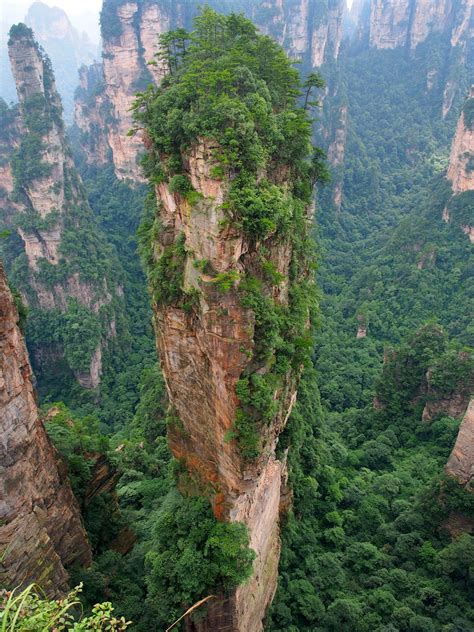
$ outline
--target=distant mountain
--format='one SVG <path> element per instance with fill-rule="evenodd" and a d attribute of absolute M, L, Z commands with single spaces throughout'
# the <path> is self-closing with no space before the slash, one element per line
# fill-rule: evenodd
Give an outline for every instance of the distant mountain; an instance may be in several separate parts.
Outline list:
<path fill-rule="evenodd" d="M 30 7 L 24 19 L 25 23 L 32 28 L 37 35 L 37 39 L 51 60 L 56 77 L 58 90 L 62 98 L 66 123 L 72 118 L 73 106 L 73 95 L 78 82 L 78 69 L 83 63 L 91 64 L 98 55 L 98 47 L 92 43 L 86 33 L 80 33 L 75 29 L 66 13 L 58 7 L 51 7 L 41 2 L 34 2 Z M 0 65 L 0 71 L 2 79 L 1 95 L 6 101 L 16 100 L 16 94 L 6 52 L 6 46 L 2 46 Z"/>

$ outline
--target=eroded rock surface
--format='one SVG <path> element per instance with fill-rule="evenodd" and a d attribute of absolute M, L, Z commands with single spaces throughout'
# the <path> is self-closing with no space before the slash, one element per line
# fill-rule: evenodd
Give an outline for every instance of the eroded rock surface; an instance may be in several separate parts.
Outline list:
<path fill-rule="evenodd" d="M 18 317 L 3 269 L 0 263 L 0 516 L 0 582 L 10 587 L 36 582 L 50 595 L 57 595 L 67 589 L 68 575 L 66 568 L 73 563 L 88 565 L 91 561 L 91 552 L 81 520 L 79 509 L 67 479 L 65 467 L 49 440 L 38 414 L 31 378 L 31 370 L 24 341 L 17 325 Z"/>
<path fill-rule="evenodd" d="M 108 102 L 104 90 L 103 64 L 95 63 L 89 66 L 82 65 L 79 71 L 79 86 L 75 92 L 74 121 L 81 133 L 81 147 L 85 153 L 87 164 L 106 165 L 110 157 L 110 150 L 105 131 L 109 114 Z"/>
<path fill-rule="evenodd" d="M 472 86 L 469 95 L 464 104 L 457 126 L 451 149 L 447 178 L 451 183 L 453 194 L 443 211 L 442 217 L 445 222 L 455 222 L 472 243 L 474 243 L 474 219 L 472 211 L 472 193 L 474 189 L 474 86 Z"/>
<path fill-rule="evenodd" d="M 245 459 L 237 441 L 232 439 L 240 403 L 236 388 L 239 381 L 250 368 L 265 374 L 269 367 L 253 365 L 252 353 L 255 345 L 255 316 L 252 310 L 243 306 L 238 287 L 238 276 L 256 268 L 258 254 L 255 245 L 249 242 L 241 231 L 227 223 L 221 206 L 226 195 L 229 180 L 213 178 L 214 153 L 220 148 L 201 137 L 183 158 L 190 181 L 202 197 L 192 207 L 181 194 L 171 192 L 166 181 L 156 186 L 161 231 L 153 247 L 156 260 L 171 246 L 184 239 L 183 283 L 185 291 L 198 291 L 192 310 L 172 304 L 154 304 L 158 348 L 175 421 L 169 424 L 169 441 L 174 456 L 179 459 L 201 490 L 212 498 L 214 514 L 220 520 L 244 522 L 248 527 L 251 546 L 257 554 L 252 578 L 227 599 L 212 601 L 205 621 L 193 624 L 195 630 L 228 630 L 251 632 L 262 630 L 262 621 L 276 589 L 280 548 L 279 517 L 283 488 L 286 482 L 286 465 L 275 456 L 276 443 L 295 402 L 298 376 L 290 370 L 274 391 L 276 411 L 271 422 L 258 425 L 260 448 L 258 458 Z M 292 256 L 291 242 L 287 239 L 267 242 L 268 256 L 282 278 L 287 277 Z M 284 282 L 267 289 L 277 303 L 287 304 L 288 288 Z M 224 291 L 219 286 L 219 277 L 230 273 L 236 274 L 234 283 Z M 266 174 L 267 178 L 281 178 L 281 174 Z M 198 265 L 206 261 L 205 269 Z"/>
<path fill-rule="evenodd" d="M 54 321 L 57 312 L 64 314 L 69 310 L 71 301 L 75 301 L 99 319 L 99 312 L 109 305 L 108 315 L 101 319 L 102 334 L 87 358 L 79 365 L 70 365 L 79 383 L 86 388 L 95 388 L 99 385 L 102 368 L 102 349 L 115 331 L 115 313 L 110 304 L 119 293 L 118 288 L 97 269 L 98 264 L 106 268 L 106 259 L 111 256 L 99 242 L 99 232 L 88 204 L 81 180 L 74 166 L 62 119 L 62 108 L 49 61 L 40 50 L 34 39 L 32 31 L 23 25 L 12 26 L 9 44 L 9 54 L 19 100 L 19 109 L 6 111 L 5 116 L 8 120 L 7 133 L 0 149 L 3 160 L 3 195 L 0 202 L 0 212 L 5 223 L 17 231 L 23 245 L 23 253 L 17 253 L 22 275 L 15 280 L 25 303 L 36 313 L 48 312 Z M 94 153 L 105 160 L 105 148 L 95 144 Z M 35 361 L 44 356 L 40 341 L 34 354 Z M 89 254 L 95 261 L 93 274 L 87 271 Z M 93 138 L 96 122 L 91 122 L 90 135 Z M 90 73 L 82 80 L 88 82 Z M 60 343 L 58 352 L 64 351 Z"/>
<path fill-rule="evenodd" d="M 452 46 L 465 46 L 472 28 L 471 20 L 474 5 L 472 0 L 463 0 L 457 4 L 450 0 L 368 0 L 365 5 L 370 4 L 370 13 L 369 38 L 371 46 L 381 49 L 392 49 L 406 46 L 413 49 L 423 42 L 433 33 L 449 33 Z M 359 14 L 364 13 L 359 6 Z"/>
<path fill-rule="evenodd" d="M 451 182 L 454 195 L 468 191 L 474 190 L 474 86 L 472 86 L 469 97 L 466 101 L 457 125 L 456 132 L 452 145 L 448 173 L 448 178 Z"/>
<path fill-rule="evenodd" d="M 446 472 L 450 475 L 455 477 L 461 484 L 470 485 L 474 476 L 474 400 L 471 400 L 460 427 L 457 439 L 454 447 L 446 466 Z"/>

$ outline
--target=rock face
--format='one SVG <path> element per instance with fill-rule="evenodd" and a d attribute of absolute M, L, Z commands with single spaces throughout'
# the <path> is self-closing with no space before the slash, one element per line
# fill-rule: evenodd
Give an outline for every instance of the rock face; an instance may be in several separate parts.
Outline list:
<path fill-rule="evenodd" d="M 472 215 L 474 184 L 474 86 L 472 86 L 469 95 L 464 104 L 457 126 L 451 149 L 447 178 L 451 183 L 453 194 L 443 211 L 442 219 L 446 222 L 455 222 L 472 243 L 474 243 L 474 221 Z"/>
<path fill-rule="evenodd" d="M 197 630 L 225 629 L 252 632 L 262 629 L 262 620 L 276 588 L 280 548 L 279 529 L 280 500 L 286 476 L 285 464 L 276 458 L 275 451 L 278 436 L 284 427 L 296 398 L 297 375 L 290 371 L 275 389 L 273 397 L 277 405 L 272 421 L 259 427 L 260 455 L 254 460 L 246 459 L 232 435 L 240 404 L 236 389 L 239 381 L 252 366 L 255 330 L 255 313 L 242 305 L 237 278 L 255 266 L 257 254 L 250 242 L 236 229 L 223 223 L 224 213 L 222 206 L 228 186 L 225 181 L 213 178 L 215 143 L 200 139 L 183 159 L 194 189 L 204 197 L 192 207 L 180 193 L 172 193 L 167 183 L 160 183 L 155 190 L 160 204 L 159 219 L 162 229 L 153 250 L 157 261 L 166 249 L 184 239 L 183 281 L 185 292 L 198 291 L 199 298 L 191 310 L 173 305 L 154 305 L 158 349 L 175 420 L 169 427 L 169 440 L 172 451 L 199 486 L 212 496 L 214 513 L 218 519 L 242 522 L 249 528 L 250 545 L 257 554 L 252 578 L 229 599 L 211 604 L 208 617 L 202 624 L 193 624 Z M 292 255 L 290 243 L 271 244 L 271 260 L 279 274 L 287 276 Z M 289 300 L 285 283 L 270 289 L 274 299 L 283 305 Z M 232 286 L 224 291 L 218 287 L 219 275 L 237 274 Z M 198 261 L 206 261 L 211 272 L 199 272 Z M 263 375 L 268 368 L 252 367 Z"/>
<path fill-rule="evenodd" d="M 345 154 L 348 128 L 348 109 L 347 105 L 342 105 L 339 109 L 339 115 L 333 136 L 333 139 L 329 146 L 327 154 L 328 160 L 332 167 L 335 178 L 332 197 L 333 203 L 336 209 L 340 209 L 342 202 L 342 190 L 343 188 L 341 179 L 337 177 L 338 169 L 343 167 Z"/>
<path fill-rule="evenodd" d="M 458 418 L 464 414 L 470 396 L 469 392 L 454 392 L 450 396 L 439 399 L 436 399 L 432 401 L 428 401 L 425 405 L 422 415 L 422 421 L 426 423 L 431 422 L 436 416 L 441 415 L 449 416 L 454 418 Z"/>
<path fill-rule="evenodd" d="M 339 1 L 329 2 L 329 6 L 312 0 L 269 0 L 262 2 L 253 3 L 249 17 L 258 25 L 261 31 L 275 38 L 285 49 L 290 57 L 299 59 L 312 67 L 319 67 L 328 59 L 334 59 L 338 57 L 342 36 L 342 24 L 345 7 L 344 3 Z"/>
<path fill-rule="evenodd" d="M 460 427 L 457 439 L 454 447 L 446 466 L 446 471 L 449 475 L 454 476 L 462 485 L 469 485 L 474 477 L 474 400 L 471 400 Z"/>
<path fill-rule="evenodd" d="M 472 86 L 469 97 L 466 101 L 457 125 L 456 132 L 452 145 L 448 173 L 448 178 L 452 184 L 453 194 L 456 195 L 468 191 L 474 190 L 474 86 Z"/>
<path fill-rule="evenodd" d="M 89 66 L 82 65 L 79 71 L 79 85 L 75 92 L 74 121 L 80 133 L 81 147 L 84 151 L 87 163 L 102 166 L 107 164 L 110 158 L 110 149 L 105 132 L 106 122 L 110 116 L 108 102 L 104 92 L 103 64 L 95 63 Z"/>
<path fill-rule="evenodd" d="M 456 361 L 458 374 L 458 379 L 445 379 L 446 385 L 443 387 L 438 384 L 440 378 L 435 375 L 439 373 L 440 367 L 429 368 L 426 373 L 424 381 L 419 394 L 426 400 L 422 415 L 422 421 L 426 423 L 433 421 L 436 417 L 441 415 L 456 418 L 460 418 L 465 412 L 471 398 L 472 391 L 474 387 L 474 377 L 472 363 L 472 357 L 470 353 L 462 351 L 457 353 Z M 449 361 L 444 360 L 443 363 L 449 363 Z"/>
<path fill-rule="evenodd" d="M 89 70 L 81 69 L 81 87 L 76 96 L 75 123 L 81 132 L 81 142 L 89 162 L 103 165 L 110 150 L 117 177 L 122 179 L 143 180 L 138 160 L 143 147 L 140 137 L 126 135 L 132 126 L 131 108 L 136 94 L 150 83 L 159 83 L 165 71 L 162 66 L 154 57 L 158 50 L 158 36 L 173 28 L 182 27 L 189 28 L 200 3 L 196 1 L 171 3 L 160 0 L 145 3 L 137 2 L 116 2 L 105 0 L 103 8 L 103 66 L 95 65 Z M 290 56 L 301 59 L 306 67 L 320 67 L 324 62 L 337 58 L 342 38 L 342 23 L 345 4 L 344 0 L 332 0 L 328 7 L 317 0 L 267 0 L 259 2 L 243 2 L 242 8 L 264 33 L 271 35 L 286 49 Z M 223 3 L 213 0 L 207 4 L 221 11 L 235 10 L 235 4 L 228 0 Z M 151 60 L 157 64 L 148 65 Z"/>
<path fill-rule="evenodd" d="M 354 0 L 350 14 L 353 30 L 360 41 L 368 41 L 371 47 L 382 49 L 392 49 L 402 47 L 414 49 L 423 42 L 433 33 L 449 33 L 452 47 L 459 45 L 464 47 L 470 38 L 472 31 L 472 18 L 473 4 L 472 0 L 462 0 L 458 3 L 451 0 Z"/>
<path fill-rule="evenodd" d="M 394 0 L 387 2 L 384 0 L 373 0 L 371 4 L 370 27 L 370 45 L 379 48 L 397 48 L 406 44 L 411 14 L 411 0 Z"/>
<path fill-rule="evenodd" d="M 111 107 L 111 114 L 114 120 L 108 129 L 108 142 L 111 149 L 117 175 L 123 178 L 130 177 L 136 180 L 140 178 L 140 173 L 137 160 L 141 145 L 140 139 L 126 136 L 131 126 L 131 116 L 130 109 L 134 101 L 134 96 L 139 88 L 138 82 L 145 71 L 145 67 L 141 58 L 139 34 L 136 29 L 136 15 L 138 11 L 138 3 L 127 2 L 117 7 L 116 13 L 120 26 L 120 35 L 104 40 L 104 49 L 103 62 L 105 82 L 105 95 Z"/>
<path fill-rule="evenodd" d="M 73 98 L 78 69 L 83 64 L 91 64 L 97 56 L 97 46 L 94 46 L 85 33 L 79 34 L 71 23 L 66 13 L 61 9 L 55 6 L 51 7 L 41 2 L 34 2 L 30 7 L 25 18 L 25 22 L 35 33 L 37 40 L 51 60 L 56 73 L 57 85 L 64 105 L 66 121 L 70 122 L 73 109 Z"/>
<path fill-rule="evenodd" d="M 114 305 L 117 301 L 117 288 L 107 275 L 109 253 L 105 249 L 87 201 L 80 178 L 74 166 L 61 117 L 61 102 L 57 93 L 49 61 L 40 51 L 33 37 L 32 31 L 22 24 L 12 28 L 9 44 L 9 54 L 19 97 L 21 117 L 14 117 L 11 113 L 10 137 L 3 147 L 3 153 L 10 151 L 10 163 L 3 167 L 5 195 L 0 206 L 5 223 L 16 229 L 22 243 L 22 249 L 16 252 L 16 268 L 22 268 L 14 280 L 31 312 L 32 317 L 49 314 L 51 321 L 58 318 L 58 312 L 68 322 L 71 310 L 91 317 L 93 338 L 74 359 L 71 354 L 67 364 L 85 388 L 96 388 L 100 381 L 102 348 L 115 329 Z M 37 360 L 44 356 L 44 346 L 40 340 L 34 355 Z M 66 337 L 56 350 L 61 357 L 69 344 Z M 70 330 L 69 343 L 75 334 Z M 64 332 L 68 331 L 66 321 Z"/>
<path fill-rule="evenodd" d="M 58 595 L 67 589 L 68 575 L 66 568 L 73 563 L 88 565 L 91 561 L 91 552 L 81 520 L 78 504 L 72 493 L 63 464 L 49 440 L 38 414 L 31 378 L 32 373 L 23 339 L 17 325 L 18 315 L 0 262 L 0 426 L 2 440 L 0 444 L 0 584 L 10 587 L 36 582 L 50 595 Z"/>

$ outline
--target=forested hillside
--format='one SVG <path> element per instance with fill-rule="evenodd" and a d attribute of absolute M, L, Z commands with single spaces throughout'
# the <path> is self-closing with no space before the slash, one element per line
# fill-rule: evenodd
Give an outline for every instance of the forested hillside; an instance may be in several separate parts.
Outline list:
<path fill-rule="evenodd" d="M 94 630 L 92 605 L 110 600 L 118 617 L 111 630 L 163 631 L 196 603 L 200 605 L 173 629 L 256 632 L 465 632 L 473 630 L 474 505 L 472 488 L 474 419 L 471 401 L 474 385 L 472 290 L 474 215 L 474 45 L 470 27 L 473 9 L 467 0 L 355 0 L 342 38 L 344 3 L 339 0 L 277 0 L 233 3 L 217 0 L 200 13 L 195 2 L 105 0 L 102 11 L 103 63 L 81 69 L 74 124 L 68 131 L 81 203 L 65 210 L 79 225 L 68 241 L 82 274 L 106 274 L 108 287 L 114 287 L 114 334 L 102 335 L 100 383 L 85 389 L 76 382 L 74 359 L 91 358 L 95 312 L 69 302 L 51 326 L 25 291 L 23 229 L 45 234 L 53 220 L 25 224 L 18 195 L 31 140 L 18 108 L 1 107 L 0 172 L 4 177 L 2 251 L 37 376 L 41 421 L 66 464 L 70 485 L 79 504 L 94 559 L 89 567 L 65 563 L 71 588 L 81 583 L 86 630 Z M 34 351 L 47 334 L 67 351 L 42 372 Z M 40 258 L 29 279 L 48 279 L 54 264 Z M 240 9 L 277 43 L 258 34 L 250 21 L 229 11 Z M 52 601 L 26 607 L 25 626 L 32 611 L 53 608 Z M 86 257 L 89 251 L 81 231 L 96 245 L 96 258 Z M 34 155 L 47 156 L 45 137 Z M 33 183 L 45 177 L 27 167 Z M 51 69 L 40 53 L 48 84 Z M 103 625 L 113 616 L 105 605 Z M 51 181 L 50 198 L 60 189 Z"/>
<path fill-rule="evenodd" d="M 323 292 L 321 328 L 316 340 L 315 377 L 298 402 L 297 412 L 307 423 L 307 434 L 293 436 L 289 425 L 290 445 L 299 446 L 291 469 L 295 494 L 294 513 L 288 521 L 280 582 L 268 630 L 468 630 L 474 626 L 470 600 L 473 510 L 471 494 L 443 473 L 473 388 L 472 348 L 472 246 L 467 229 L 474 221 L 472 190 L 453 195 L 452 183 L 446 178 L 451 145 L 461 110 L 470 112 L 469 87 L 473 77 L 472 51 L 453 48 L 448 36 L 432 35 L 414 49 L 381 50 L 355 39 L 344 49 L 337 77 L 337 125 L 341 125 L 340 108 L 348 109 L 344 131 L 344 158 L 333 170 L 333 186 L 320 195 L 319 225 L 321 249 L 319 278 Z M 446 109 L 446 85 L 462 89 Z M 325 104 L 325 116 L 334 116 L 334 104 Z M 342 202 L 335 203 L 335 188 L 342 190 Z M 435 393 L 426 376 L 445 394 Z M 317 381 L 322 401 L 315 394 Z"/>
<path fill-rule="evenodd" d="M 359 41 L 348 45 L 340 65 L 338 101 L 349 109 L 344 163 L 333 171 L 334 182 L 343 184 L 342 206 L 334 205 L 330 190 L 322 194 L 319 222 L 323 252 L 319 277 L 325 296 L 323 331 L 317 344 L 321 392 L 330 405 L 338 410 L 352 406 L 365 405 L 370 399 L 384 344 L 397 343 L 427 320 L 434 318 L 462 343 L 472 344 L 472 333 L 469 279 L 472 266 L 472 246 L 454 224 L 443 221 L 443 211 L 451 196 L 451 185 L 446 179 L 450 150 L 456 125 L 473 79 L 472 48 L 452 47 L 449 37 L 434 34 L 412 51 L 401 48 L 386 50 L 363 47 Z M 472 217 L 472 202 L 467 194 L 451 204 L 465 207 L 464 212 Z M 457 95 L 446 112 L 446 86 L 454 81 Z M 361 324 L 364 338 L 355 338 Z"/>

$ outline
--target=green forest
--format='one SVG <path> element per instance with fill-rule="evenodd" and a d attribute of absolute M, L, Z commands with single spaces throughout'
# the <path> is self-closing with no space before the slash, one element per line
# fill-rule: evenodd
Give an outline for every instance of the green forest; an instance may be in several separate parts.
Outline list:
<path fill-rule="evenodd" d="M 295 68 L 281 48 L 240 14 L 220 15 L 206 7 L 194 20 L 191 32 L 180 28 L 161 36 L 158 60 L 167 62 L 170 72 L 158 89 L 151 85 L 136 95 L 134 134 L 145 128 L 151 147 L 142 162 L 147 185 L 118 180 L 111 164 L 103 169 L 89 164 L 80 146 L 78 129 L 69 129 L 74 161 L 83 180 L 82 233 L 71 229 L 64 256 L 85 275 L 97 279 L 99 274 L 120 283 L 124 298 L 113 298 L 118 335 L 107 344 L 100 388 L 87 392 L 74 382 L 71 370 L 83 368 L 101 337 L 107 313 L 96 315 L 72 300 L 66 313 L 42 315 L 34 306 L 22 312 L 22 325 L 30 350 L 38 340 L 64 344 L 65 358 L 52 375 L 37 374 L 41 416 L 51 440 L 64 459 L 93 550 L 92 567 L 73 567 L 63 630 L 163 631 L 199 600 L 215 594 L 227 595 L 250 578 L 255 555 L 244 523 L 216 521 L 208 498 L 179 491 L 183 463 L 172 456 L 167 439 L 167 427 L 176 422 L 156 354 L 152 306 L 177 305 L 191 312 L 197 296 L 183 290 L 184 238 L 166 246 L 158 259 L 154 243 L 161 229 L 154 186 L 164 182 L 192 205 L 200 202 L 182 162 L 182 151 L 200 137 L 218 139 L 222 153 L 212 175 L 220 181 L 235 172 L 224 203 L 230 221 L 261 253 L 252 275 L 218 275 L 206 261 L 195 261 L 196 273 L 206 273 L 223 295 L 238 282 L 242 303 L 255 314 L 255 360 L 267 362 L 269 370 L 249 372 L 237 384 L 241 407 L 230 437 L 249 461 L 260 455 L 256 420 L 275 416 L 274 390 L 288 371 L 304 365 L 297 401 L 278 442 L 277 455 L 287 459 L 292 503 L 282 520 L 278 589 L 264 624 L 267 632 L 468 632 L 474 629 L 474 493 L 444 472 L 459 431 L 461 416 L 450 416 L 446 402 L 456 398 L 468 403 L 474 386 L 472 303 L 472 245 L 460 227 L 473 222 L 473 191 L 454 196 L 446 176 L 450 146 L 472 75 L 472 65 L 463 62 L 445 34 L 431 35 L 413 51 L 368 49 L 359 42 L 345 42 L 338 63 L 326 63 L 316 75 L 305 60 Z M 20 626 L 5 630 L 33 631 L 53 620 L 64 605 L 30 593 L 3 606 L 11 619 L 21 611 Z M 279 234 L 294 248 L 289 277 L 289 308 L 283 309 L 264 292 L 283 281 L 264 252 Z M 33 129 L 16 151 L 13 162 L 18 196 L 26 178 L 41 177 L 37 131 Z M 342 105 L 349 110 L 344 164 L 332 169 L 325 159 L 324 129 L 335 129 Z M 7 230 L 0 241 L 13 289 L 27 285 L 26 262 L 17 237 Z M 89 486 L 97 460 L 102 458 L 116 483 L 111 490 L 91 498 Z M 107 2 L 101 16 L 104 35 L 120 36 L 115 10 L 120 2 Z M 456 81 L 459 89 L 445 119 L 440 115 L 446 81 Z M 290 185 L 280 186 L 264 178 L 268 169 L 288 169 Z M 316 188 L 317 211 L 312 235 L 307 234 L 307 209 Z M 58 272 L 43 266 L 38 274 L 53 286 Z M 13 112 L 0 102 L 0 120 L 9 126 Z M 464 104 L 465 119 L 472 130 L 472 98 Z M 333 204 L 335 184 L 342 183 L 342 206 Z M 189 616 L 198 623 L 205 614 L 205 605 Z M 433 71 L 434 85 L 426 89 L 427 71 Z M 78 621 L 77 602 L 85 615 Z M 452 221 L 442 220 L 447 208 Z"/>

